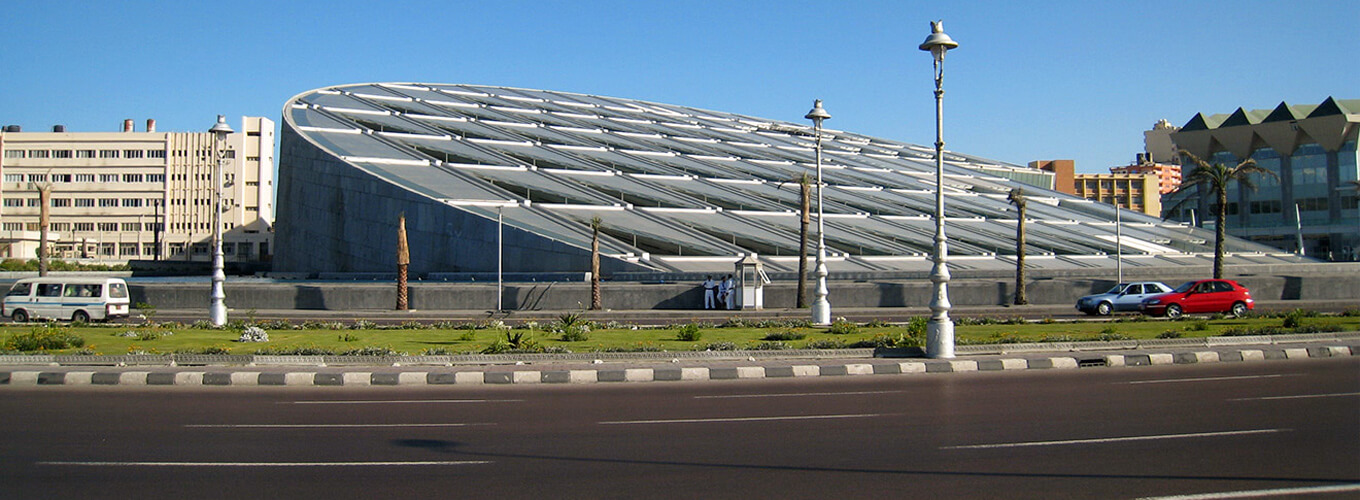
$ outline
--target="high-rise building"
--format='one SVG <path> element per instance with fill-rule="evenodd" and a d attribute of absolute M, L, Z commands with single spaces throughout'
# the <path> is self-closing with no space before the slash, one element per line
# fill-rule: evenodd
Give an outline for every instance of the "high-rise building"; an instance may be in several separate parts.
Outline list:
<path fill-rule="evenodd" d="M 0 258 L 36 259 L 41 235 L 41 190 L 50 190 L 48 244 L 53 258 L 105 263 L 147 260 L 211 261 L 215 152 L 214 135 L 207 132 L 156 132 L 154 120 L 148 120 L 145 131 L 135 132 L 132 119 L 125 121 L 121 132 L 67 132 L 64 126 L 54 126 L 52 132 L 24 132 L 17 126 L 7 126 L 0 134 L 0 206 Z M 239 130 L 227 137 L 222 190 L 223 248 L 226 262 L 268 261 L 271 255 L 273 211 L 274 122 L 266 118 L 244 117 Z"/>
<path fill-rule="evenodd" d="M 1248 158 L 1272 174 L 1253 176 L 1254 191 L 1235 181 L 1227 189 L 1226 232 L 1290 251 L 1298 251 L 1300 239 L 1306 255 L 1331 260 L 1360 260 L 1360 212 L 1357 208 L 1358 185 L 1357 134 L 1360 130 L 1360 100 L 1327 99 L 1318 105 L 1293 105 L 1282 102 L 1273 109 L 1248 110 L 1241 108 L 1228 115 L 1195 115 L 1185 126 L 1171 136 L 1180 150 L 1191 152 L 1205 161 L 1233 166 Z M 1185 188 L 1163 201 L 1166 219 L 1212 223 L 1215 202 L 1206 185 Z M 1192 173 L 1187 164 L 1187 176 Z"/>
<path fill-rule="evenodd" d="M 1154 162 L 1149 159 L 1151 155 L 1147 154 L 1139 154 L 1135 163 L 1128 166 L 1112 167 L 1108 170 L 1113 174 L 1151 175 L 1156 179 L 1159 196 L 1173 192 L 1181 186 L 1182 178 L 1182 170 L 1180 164 L 1174 164 Z"/>

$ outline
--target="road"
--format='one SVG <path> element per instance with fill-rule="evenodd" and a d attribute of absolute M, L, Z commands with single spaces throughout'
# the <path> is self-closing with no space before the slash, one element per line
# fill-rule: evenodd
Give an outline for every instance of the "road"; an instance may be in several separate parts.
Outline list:
<path fill-rule="evenodd" d="M 411 388 L 228 388 L 216 389 L 88 387 L 8 388 L 0 396 L 5 438 L 0 443 L 0 498 L 880 498 L 1137 498 L 1217 492 L 1272 491 L 1337 499 L 1360 497 L 1360 358 L 1338 358 L 1129 368 L 941 374 L 693 383 Z"/>

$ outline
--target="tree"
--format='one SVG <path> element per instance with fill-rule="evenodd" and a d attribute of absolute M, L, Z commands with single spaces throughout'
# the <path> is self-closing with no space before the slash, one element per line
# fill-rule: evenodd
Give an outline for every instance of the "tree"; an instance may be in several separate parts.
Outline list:
<path fill-rule="evenodd" d="M 591 254 L 591 310 L 598 310 L 602 309 L 602 298 L 600 284 L 600 267 L 599 244 L 599 236 L 602 225 L 602 219 L 598 216 L 591 218 L 590 225 L 592 231 Z"/>
<path fill-rule="evenodd" d="M 397 275 L 397 297 L 396 310 L 404 311 L 409 309 L 408 300 L 408 269 L 410 261 L 409 256 L 409 248 L 406 231 L 405 217 L 404 212 L 399 215 L 397 241 L 397 253 L 396 257 L 398 270 Z"/>
<path fill-rule="evenodd" d="M 1213 275 L 1214 279 L 1221 279 L 1225 251 L 1227 198 L 1228 183 L 1235 180 L 1248 189 L 1255 190 L 1256 186 L 1250 177 L 1254 174 L 1278 177 L 1275 173 L 1257 165 L 1254 159 L 1248 158 L 1231 167 L 1221 163 L 1210 163 L 1189 152 L 1181 151 L 1194 166 L 1194 170 L 1184 177 L 1184 187 L 1207 184 L 1211 195 L 1216 202 L 1212 208 L 1216 218 Z"/>
<path fill-rule="evenodd" d="M 1018 213 L 1016 244 L 1016 292 L 1014 300 L 1015 305 L 1027 305 L 1025 258 L 1025 251 L 1026 237 L 1025 230 L 1027 201 L 1022 188 L 1017 187 L 1010 191 L 1007 198 L 1008 202 L 1016 206 Z"/>
<path fill-rule="evenodd" d="M 811 192 L 809 175 L 805 171 L 796 179 L 800 186 L 801 200 L 800 233 L 800 241 L 797 292 L 796 303 L 797 308 L 807 308 L 807 270 L 808 260 L 807 256 L 808 236 L 810 221 L 810 212 L 811 208 L 810 197 Z"/>

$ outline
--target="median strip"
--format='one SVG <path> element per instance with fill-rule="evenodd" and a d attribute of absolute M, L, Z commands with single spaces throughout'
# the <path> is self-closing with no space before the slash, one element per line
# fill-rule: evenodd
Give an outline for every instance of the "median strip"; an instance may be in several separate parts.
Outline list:
<path fill-rule="evenodd" d="M 1250 435 L 1286 432 L 1291 429 L 1259 429 L 1251 430 L 1158 435 L 1066 440 L 986 444 L 951 446 L 941 447 L 942 450 L 955 449 L 990 449 L 1069 445 L 1092 444 L 1173 439 L 1213 437 Z"/>

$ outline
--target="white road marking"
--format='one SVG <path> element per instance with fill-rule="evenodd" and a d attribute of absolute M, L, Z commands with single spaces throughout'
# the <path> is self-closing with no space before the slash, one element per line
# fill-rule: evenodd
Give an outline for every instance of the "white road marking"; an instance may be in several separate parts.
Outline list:
<path fill-rule="evenodd" d="M 67 466 L 128 467 L 379 467 L 402 466 L 433 466 L 487 464 L 494 462 L 489 461 L 423 461 L 401 462 L 95 462 L 73 462 L 51 461 L 49 462 L 37 462 L 38 465 Z"/>
<path fill-rule="evenodd" d="M 525 400 L 519 399 L 485 400 L 476 399 L 471 399 L 467 400 L 329 400 L 295 401 L 281 402 L 278 404 L 452 404 L 485 403 L 522 402 Z"/>
<path fill-rule="evenodd" d="M 1360 396 L 1360 392 L 1352 392 L 1350 393 L 1339 393 L 1319 394 L 1303 395 L 1281 396 L 1242 398 L 1229 399 L 1228 401 L 1241 401 L 1264 400 L 1304 399 L 1311 398 L 1341 397 Z"/>
<path fill-rule="evenodd" d="M 661 424 L 682 423 L 705 423 L 738 422 L 776 421 L 797 420 L 835 419 L 856 418 L 867 418 L 880 416 L 880 414 L 845 414 L 841 415 L 817 415 L 795 416 L 755 417 L 746 417 L 699 419 L 640 420 L 626 421 L 610 421 L 598 422 L 603 425 Z"/>
<path fill-rule="evenodd" d="M 420 427 L 456 427 L 497 425 L 493 423 L 409 423 L 405 424 L 194 424 L 184 425 L 185 428 L 238 428 L 242 429 L 261 428 L 397 428 Z"/>
<path fill-rule="evenodd" d="M 1203 500 L 1249 498 L 1258 498 L 1275 496 L 1355 492 L 1360 490 L 1360 483 L 1352 484 L 1327 486 L 1305 487 L 1225 492 L 1155 497 L 1144 497 L 1138 500 Z"/>
<path fill-rule="evenodd" d="M 1138 441 L 1192 438 L 1248 435 L 1284 432 L 1290 431 L 1292 429 L 1258 429 L 1254 430 L 1213 432 L 1122 437 L 1069 440 L 1045 441 L 967 445 L 941 447 L 940 449 L 990 449 L 1083 444 L 1093 444 Z"/>
<path fill-rule="evenodd" d="M 1229 376 L 1221 377 L 1191 378 L 1179 379 L 1163 379 L 1125 382 L 1125 384 L 1133 385 L 1144 384 L 1171 383 L 1235 380 L 1273 378 L 1279 378 L 1287 376 L 1293 376 L 1295 375 L 1272 374 L 1270 375 Z"/>
<path fill-rule="evenodd" d="M 894 391 L 866 391 L 844 392 L 797 393 L 757 394 L 721 395 L 705 396 L 695 396 L 694 399 L 720 399 L 743 398 L 796 397 L 836 396 L 847 395 L 868 395 L 887 394 L 904 393 L 905 391 L 892 390 Z"/>

